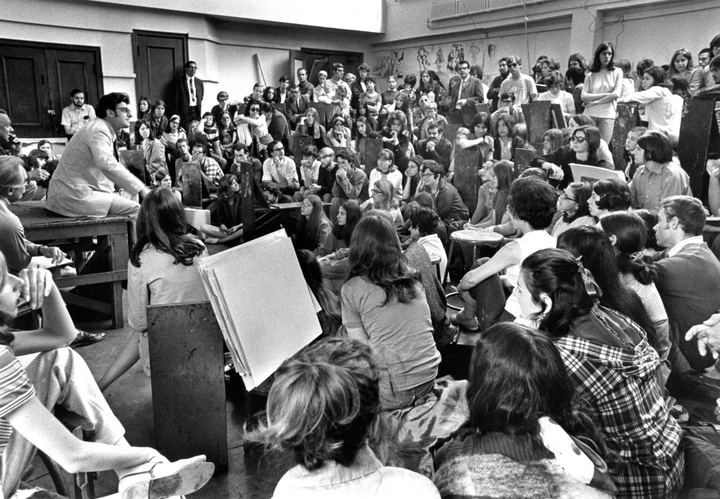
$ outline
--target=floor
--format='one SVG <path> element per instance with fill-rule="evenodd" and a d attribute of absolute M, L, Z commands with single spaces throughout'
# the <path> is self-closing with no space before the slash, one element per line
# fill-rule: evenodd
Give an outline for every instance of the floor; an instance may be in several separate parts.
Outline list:
<path fill-rule="evenodd" d="M 243 425 L 245 421 L 245 393 L 241 381 L 236 379 L 226 384 L 227 401 L 226 406 L 228 422 L 228 469 L 218 472 L 204 488 L 188 497 L 203 499 L 241 498 L 262 499 L 271 497 L 277 480 L 292 464 L 287 457 L 254 449 L 246 453 L 243 446 Z M 146 377 L 138 363 L 105 392 L 106 399 L 116 415 L 125 427 L 127 440 L 134 446 L 154 446 L 153 416 L 150 379 Z M 86 361 L 96 379 L 100 377 L 116 352 L 120 350 L 131 334 L 130 327 L 112 330 L 110 321 L 82 322 L 75 318 L 78 328 L 90 331 L 104 331 L 108 334 L 102 342 L 75 349 Z M 101 472 L 95 484 L 97 497 L 113 494 L 117 491 L 117 478 L 113 472 Z M 27 482 L 51 490 L 55 489 L 40 459 L 36 457 L 33 465 L 35 469 Z"/>

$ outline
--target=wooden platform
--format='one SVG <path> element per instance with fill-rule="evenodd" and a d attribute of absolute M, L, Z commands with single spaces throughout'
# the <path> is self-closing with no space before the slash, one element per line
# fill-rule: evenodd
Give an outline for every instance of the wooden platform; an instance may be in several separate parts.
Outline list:
<path fill-rule="evenodd" d="M 77 276 L 60 277 L 54 280 L 59 288 L 66 288 L 107 283 L 111 285 L 110 303 L 66 292 L 61 292 L 66 303 L 97 311 L 111 316 L 115 328 L 123 328 L 122 283 L 127 280 L 127 267 L 129 256 L 129 245 L 128 234 L 132 230 L 130 218 L 123 216 L 114 216 L 99 218 L 87 218 L 64 217 L 46 210 L 44 201 L 34 201 L 10 204 L 10 210 L 19 217 L 24 228 L 26 238 L 35 243 L 71 245 L 77 270 Z M 97 266 L 92 264 L 92 259 L 85 261 L 82 256 L 83 250 L 93 243 L 94 238 L 97 243 L 93 246 L 95 254 L 93 258 L 98 259 L 107 254 L 110 268 L 96 272 Z"/>

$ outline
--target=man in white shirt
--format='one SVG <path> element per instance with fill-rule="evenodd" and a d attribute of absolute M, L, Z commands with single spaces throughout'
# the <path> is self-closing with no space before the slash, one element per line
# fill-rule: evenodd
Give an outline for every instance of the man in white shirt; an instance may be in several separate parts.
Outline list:
<path fill-rule="evenodd" d="M 63 126 L 68 140 L 81 128 L 85 126 L 88 122 L 96 117 L 95 111 L 92 105 L 85 103 L 84 91 L 76 88 L 71 91 L 71 95 L 72 103 L 63 109 L 61 123 Z"/>
<path fill-rule="evenodd" d="M 517 56 L 511 56 L 506 59 L 510 74 L 501 84 L 500 89 L 501 93 L 515 94 L 515 101 L 518 105 L 530 103 L 534 100 L 538 93 L 534 80 L 529 76 L 521 73 L 521 58 Z"/>

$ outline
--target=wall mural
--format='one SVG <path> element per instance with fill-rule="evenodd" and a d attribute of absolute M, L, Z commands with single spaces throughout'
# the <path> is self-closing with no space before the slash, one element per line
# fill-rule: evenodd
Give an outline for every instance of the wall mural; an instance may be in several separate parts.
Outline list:
<path fill-rule="evenodd" d="M 384 79 L 391 75 L 400 80 L 407 74 L 414 74 L 417 78 L 423 70 L 434 70 L 442 80 L 446 85 L 452 76 L 458 74 L 457 62 L 463 59 L 468 61 L 471 66 L 477 65 L 483 68 L 484 75 L 483 80 L 488 85 L 498 73 L 497 43 L 489 40 L 472 41 L 429 45 L 393 50 L 379 51 L 374 53 L 373 75 Z"/>

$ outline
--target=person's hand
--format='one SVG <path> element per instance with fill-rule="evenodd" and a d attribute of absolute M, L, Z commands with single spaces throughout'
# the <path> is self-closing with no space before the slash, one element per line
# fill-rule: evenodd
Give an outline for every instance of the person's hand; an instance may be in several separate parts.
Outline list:
<path fill-rule="evenodd" d="M 67 256 L 59 247 L 42 246 L 39 250 L 40 255 L 41 255 L 52 260 L 52 263 L 56 265 L 62 262 L 62 260 Z"/>
<path fill-rule="evenodd" d="M 706 170 L 710 177 L 711 178 L 720 178 L 720 160 L 711 160 L 713 159 L 707 161 L 706 166 Z"/>
<path fill-rule="evenodd" d="M 50 295 L 54 286 L 54 282 L 51 274 L 48 270 L 39 268 L 27 268 L 20 272 L 19 276 L 24 282 L 21 295 L 24 300 L 29 303 L 33 310 L 41 308 L 45 298 Z"/>
<path fill-rule="evenodd" d="M 340 180 L 346 180 L 347 178 L 347 171 L 341 168 L 337 171 L 336 176 L 336 178 L 340 178 Z"/>
<path fill-rule="evenodd" d="M 715 360 L 720 357 L 720 326 L 717 325 L 720 323 L 720 313 L 716 313 L 706 320 L 703 324 L 694 326 L 686 333 L 685 340 L 689 341 L 696 337 L 698 338 L 697 348 L 700 355 L 705 356 L 709 350 Z"/>
<path fill-rule="evenodd" d="M 461 107 L 465 105 L 467 101 L 467 99 L 459 99 L 457 102 L 457 106 L 459 106 Z"/>
<path fill-rule="evenodd" d="M 429 141 L 427 144 L 427 150 L 431 152 L 432 151 L 434 151 L 436 145 L 433 141 Z"/>
<path fill-rule="evenodd" d="M 550 163 L 543 163 L 543 169 L 550 170 L 550 178 L 557 180 L 563 180 L 564 176 L 563 169 L 558 166 L 554 164 Z"/>
<path fill-rule="evenodd" d="M 231 233 L 228 229 L 225 224 L 221 224 L 220 226 L 220 230 L 226 234 L 230 234 Z"/>
<path fill-rule="evenodd" d="M 43 181 L 47 179 L 51 174 L 45 170 L 38 168 L 32 168 L 29 173 L 27 177 L 29 181 Z"/>

